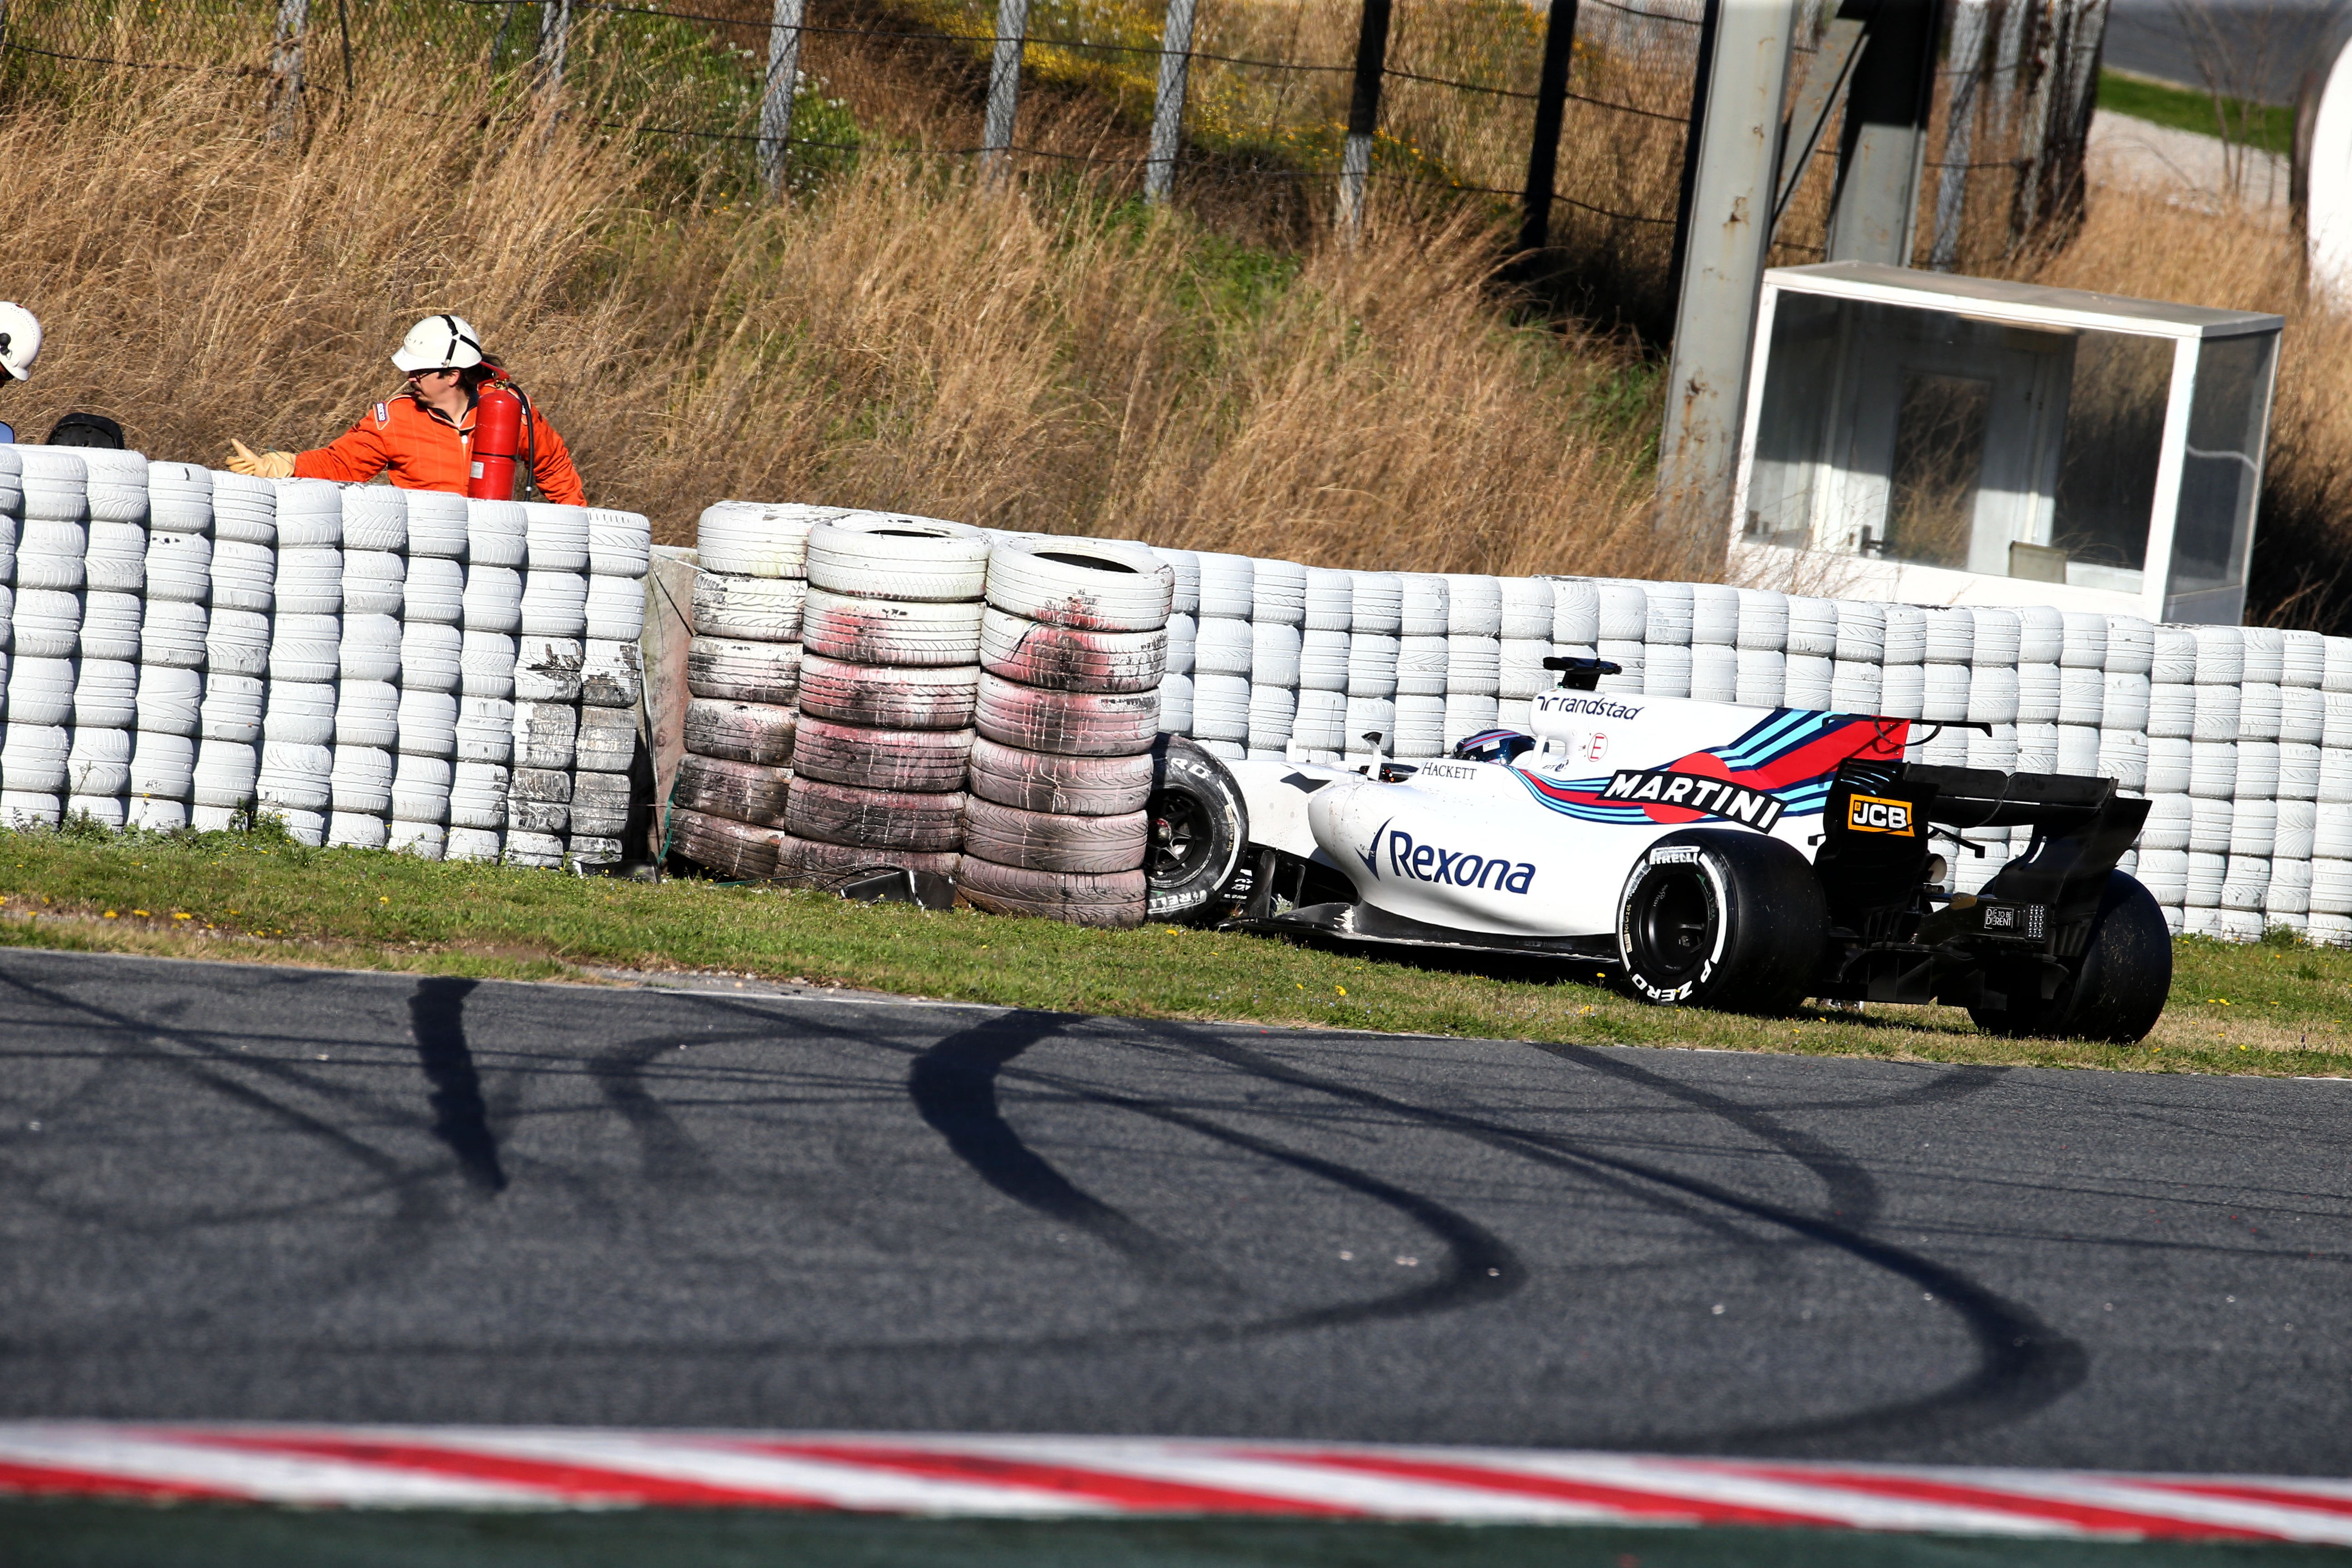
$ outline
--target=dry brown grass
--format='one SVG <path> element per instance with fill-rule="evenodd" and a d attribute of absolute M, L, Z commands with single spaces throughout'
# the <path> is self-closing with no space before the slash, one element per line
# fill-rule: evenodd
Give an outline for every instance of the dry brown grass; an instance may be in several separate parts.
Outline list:
<path fill-rule="evenodd" d="M 0 221 L 11 236 L 9 289 L 39 310 L 53 333 L 38 380 L 0 400 L 0 413 L 34 435 L 68 406 L 112 412 L 152 453 L 218 461 L 230 437 L 289 447 L 321 443 L 397 383 L 383 353 L 417 314 L 456 308 L 482 324 L 574 444 L 593 495 L 647 510 L 671 541 L 719 496 L 793 497 L 911 509 L 1012 527 L 1126 536 L 1360 565 L 1688 575 L 1653 533 L 1644 448 L 1655 421 L 1654 365 L 1618 336 L 1522 321 L 1492 283 L 1507 212 L 1390 185 L 1360 247 L 1331 240 L 1309 181 L 1280 202 L 1204 154 L 1179 216 L 1146 217 L 1127 205 L 1132 165 L 1074 174 L 1041 158 L 1004 194 L 975 186 L 964 161 L 922 154 L 972 141 L 982 78 L 953 45 L 816 38 L 810 63 L 895 150 L 791 208 L 730 207 L 678 182 L 682 163 L 574 125 L 485 119 L 515 107 L 462 95 L 425 116 L 361 94 L 290 142 L 273 141 L 251 77 L 86 76 L 70 103 L 16 102 L 0 119 Z M 2351 416 L 2336 395 L 2352 322 L 2304 302 L 2294 238 L 2260 220 L 2102 190 L 2065 248 L 1999 265 L 2042 280 L 2288 315 L 2252 615 L 2332 629 L 2352 616 Z M 1679 128 L 1573 109 L 1561 194 L 1633 211 L 1671 205 Z M 1632 310 L 1664 280 L 1663 236 L 1560 207 L 1555 237 L 1604 313 Z M 1024 145 L 1130 160 L 1141 143 L 1108 89 L 1034 83 L 1024 100 Z M 1517 104 L 1451 121 L 1417 89 L 1396 96 L 1392 124 L 1477 179 L 1510 183 Z M 1253 7 L 1213 6 L 1206 46 L 1307 58 L 1346 49 L 1341 5 Z M 1486 60 L 1406 6 L 1397 41 L 1405 68 L 1514 79 L 1534 38 L 1488 30 Z M 1579 56 L 1577 89 L 1666 110 L 1675 84 L 1635 57 Z M 1313 81 L 1315 103 L 1265 102 L 1202 84 L 1202 112 L 1305 125 L 1335 84 Z M 1813 232 L 1821 181 L 1809 175 L 1784 239 Z M 397 78 L 378 50 L 364 76 Z"/>
<path fill-rule="evenodd" d="M 1077 181 L 989 192 L 929 161 L 883 157 L 809 201 L 764 210 L 698 204 L 667 188 L 625 142 L 564 123 L 480 121 L 497 105 L 462 99 L 428 116 L 362 100 L 292 142 L 272 142 L 250 82 L 207 75 L 94 80 L 70 107 L 19 102 L 0 124 L 0 224 L 10 236 L 11 286 L 51 331 L 38 379 L 10 395 L 6 415 L 32 435 L 68 406 L 112 412 L 151 454 L 219 462 L 230 437 L 289 448 L 322 443 L 398 382 L 382 356 L 419 313 L 456 309 L 479 323 L 575 447 L 593 497 L 648 510 L 665 539 L 685 539 L 701 505 L 731 494 L 887 506 L 1011 526 L 1284 553 L 1319 562 L 1490 571 L 1639 570 L 1650 550 L 1636 420 L 1612 416 L 1644 385 L 1631 353 L 1597 336 L 1511 324 L 1487 285 L 1496 237 L 1470 218 L 1391 204 L 1359 247 L 1315 239 L 1290 256 L 1239 249 L 1188 217 L 1147 217 Z M 1081 109 L 1064 105 L 1055 136 L 1087 135 Z M 876 66 L 877 89 L 906 79 Z"/>

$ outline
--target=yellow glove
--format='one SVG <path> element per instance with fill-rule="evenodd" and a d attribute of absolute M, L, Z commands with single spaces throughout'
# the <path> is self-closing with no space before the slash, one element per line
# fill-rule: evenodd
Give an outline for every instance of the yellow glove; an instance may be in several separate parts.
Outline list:
<path fill-rule="evenodd" d="M 288 479 L 295 476 L 295 454 L 279 451 L 255 454 L 240 441 L 232 439 L 234 451 L 227 460 L 228 469 L 236 474 L 271 479 Z"/>

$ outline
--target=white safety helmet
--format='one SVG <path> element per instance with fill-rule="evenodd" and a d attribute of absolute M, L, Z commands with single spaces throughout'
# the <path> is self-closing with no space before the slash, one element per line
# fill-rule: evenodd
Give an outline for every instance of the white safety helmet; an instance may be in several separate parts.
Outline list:
<path fill-rule="evenodd" d="M 392 356 L 393 363 L 405 374 L 434 369 L 466 369 L 481 363 L 483 359 L 478 335 L 467 320 L 448 313 L 425 318 L 410 330 L 400 350 Z"/>
<path fill-rule="evenodd" d="M 0 300 L 0 367 L 18 382 L 27 379 L 42 347 L 43 334 L 38 321 L 30 311 L 13 302 Z"/>

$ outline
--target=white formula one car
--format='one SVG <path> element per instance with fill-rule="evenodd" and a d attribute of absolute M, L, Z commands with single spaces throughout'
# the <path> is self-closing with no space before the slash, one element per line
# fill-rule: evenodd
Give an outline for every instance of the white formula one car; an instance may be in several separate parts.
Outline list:
<path fill-rule="evenodd" d="M 1536 700 L 1532 737 L 1497 730 L 1462 742 L 1449 760 L 1341 766 L 1221 759 L 1178 737 L 1164 742 L 1151 804 L 1150 918 L 1199 921 L 1267 933 L 1561 961 L 1564 967 L 1616 966 L 1633 992 L 1652 1002 L 1753 1011 L 1780 1010 L 1802 999 L 1957 1004 L 1995 1032 L 2137 1041 L 2160 1016 L 2170 979 L 2171 942 L 2159 906 L 2116 862 L 2135 841 L 2149 807 L 2103 778 L 1990 772 L 1904 763 L 1909 721 L 1599 692 L 1600 660 L 1549 659 L 1563 685 Z M 1937 838 L 1965 853 L 1964 830 L 2032 827 L 2031 849 L 2004 866 L 1979 895 L 1951 894 Z"/>

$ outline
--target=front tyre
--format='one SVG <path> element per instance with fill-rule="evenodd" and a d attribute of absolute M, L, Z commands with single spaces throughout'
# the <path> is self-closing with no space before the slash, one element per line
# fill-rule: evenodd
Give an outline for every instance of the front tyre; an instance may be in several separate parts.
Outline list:
<path fill-rule="evenodd" d="M 1149 920 L 1209 924 L 1230 912 L 1230 889 L 1237 876 L 1248 841 L 1247 807 L 1236 781 L 1217 758 L 1185 737 L 1162 733 L 1153 747 L 1151 792 L 1145 805 L 1148 837 L 1145 856 Z"/>
<path fill-rule="evenodd" d="M 1825 898 L 1810 865 L 1794 847 L 1763 835 L 1718 829 L 1690 829 L 1665 836 L 1637 859 L 1620 899 L 1619 938 L 1625 974 L 1636 994 L 1652 1004 L 1763 1013 L 1785 1010 L 1807 994 L 1826 944 L 1829 923 Z"/>
<path fill-rule="evenodd" d="M 2174 950 L 2163 912 L 2151 893 L 2130 874 L 2111 871 L 2084 953 L 2053 998 L 2014 994 L 2003 1009 L 1970 1008 L 1971 1016 L 1982 1030 L 2015 1037 L 2065 1037 L 2132 1045 L 2145 1037 L 2159 1018 L 2168 995 Z"/>

